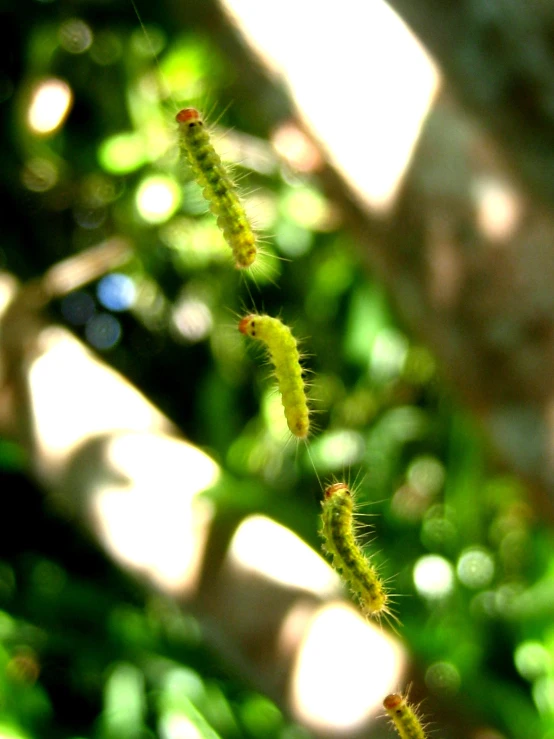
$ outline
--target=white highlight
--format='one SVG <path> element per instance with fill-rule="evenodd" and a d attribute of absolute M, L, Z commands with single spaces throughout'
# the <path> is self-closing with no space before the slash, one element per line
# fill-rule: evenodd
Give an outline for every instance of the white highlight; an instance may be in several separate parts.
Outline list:
<path fill-rule="evenodd" d="M 348 736 L 371 717 L 382 712 L 381 702 L 384 695 L 393 691 L 401 680 L 405 667 L 405 658 L 398 644 L 382 630 L 368 623 L 349 605 L 334 603 L 318 611 L 309 628 L 299 651 L 291 685 L 293 710 L 299 720 L 329 736 L 332 730 L 334 736 Z"/>
<path fill-rule="evenodd" d="M 149 223 L 162 223 L 168 220 L 178 207 L 181 199 L 180 190 L 176 183 L 171 178 L 160 176 L 155 176 L 145 179 L 140 185 L 136 194 L 136 207 L 142 218 Z"/>
<path fill-rule="evenodd" d="M 261 574 L 285 585 L 304 589 L 317 595 L 336 594 L 340 589 L 339 580 L 332 570 L 317 553 L 290 530 L 263 516 L 249 516 L 238 528 L 233 538 L 230 548 L 230 561 L 238 564 L 245 569 Z"/>
<path fill-rule="evenodd" d="M 525 209 L 521 195 L 509 184 L 494 178 L 489 177 L 478 180 L 474 186 L 474 193 L 477 215 L 477 224 L 482 234 L 493 242 L 498 243 L 506 242 L 513 237 L 523 218 Z"/>
<path fill-rule="evenodd" d="M 186 594 L 196 587 L 207 540 L 207 536 L 214 511 L 210 501 L 197 498 L 198 494 L 215 484 L 219 477 L 219 469 L 214 461 L 198 449 L 180 440 L 148 434 L 140 435 L 126 435 L 111 441 L 108 448 L 108 457 L 114 468 L 131 482 L 117 485 L 106 485 L 99 489 L 92 503 L 92 511 L 96 520 L 100 539 L 106 548 L 117 561 L 145 576 L 163 589 Z"/>
<path fill-rule="evenodd" d="M 491 582 L 494 576 L 495 566 L 494 560 L 491 554 L 485 549 L 481 547 L 470 547 L 463 551 L 458 560 L 456 569 L 458 577 L 465 586 L 472 589 L 481 589 L 487 587 Z"/>
<path fill-rule="evenodd" d="M 314 0 L 267 0 L 261 3 L 256 0 L 224 0 L 223 5 L 268 65 L 284 77 L 301 112 L 316 136 L 326 147 L 334 164 L 351 183 L 363 202 L 377 210 L 385 210 L 391 206 L 414 149 L 422 125 L 439 87 L 439 72 L 428 54 L 396 14 L 382 1 L 341 0 L 339 4 Z"/>
<path fill-rule="evenodd" d="M 217 483 L 220 473 L 218 465 L 202 451 L 182 440 L 164 435 L 172 429 L 167 419 L 121 376 L 99 361 L 69 333 L 59 328 L 50 328 L 42 332 L 29 374 L 29 392 L 32 402 L 37 471 L 42 482 L 62 496 L 64 487 L 73 483 L 67 479 L 69 461 L 75 458 L 90 464 L 79 469 L 79 490 L 88 502 L 88 512 L 100 540 L 116 561 L 142 575 L 161 588 L 186 596 L 196 587 L 213 513 L 212 503 L 198 494 Z M 96 462 L 93 454 L 103 455 Z"/>
<path fill-rule="evenodd" d="M 30 391 L 33 398 L 33 424 L 37 439 L 39 458 L 43 458 L 51 473 L 58 467 L 63 468 L 69 455 L 80 445 L 96 436 L 117 431 L 151 431 L 155 429 L 169 429 L 169 424 L 159 411 L 131 385 L 117 373 L 101 362 L 82 344 L 68 332 L 58 327 L 51 327 L 42 332 L 40 342 L 40 353 L 32 364 L 29 374 Z"/>
<path fill-rule="evenodd" d="M 416 588 L 421 595 L 429 599 L 437 599 L 446 597 L 452 592 L 454 584 L 454 570 L 452 564 L 442 557 L 438 555 L 427 555 L 420 558 L 415 565 L 413 577 Z"/>
<path fill-rule="evenodd" d="M 60 79 L 52 78 L 41 82 L 34 89 L 27 115 L 27 123 L 31 130 L 39 134 L 49 134 L 54 132 L 60 127 L 67 117 L 73 101 L 73 92 L 67 83 Z"/>

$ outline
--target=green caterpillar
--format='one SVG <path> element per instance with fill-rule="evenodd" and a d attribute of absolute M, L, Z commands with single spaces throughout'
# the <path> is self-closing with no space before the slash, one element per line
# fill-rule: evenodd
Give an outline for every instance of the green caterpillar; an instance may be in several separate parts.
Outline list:
<path fill-rule="evenodd" d="M 353 513 L 354 506 L 351 492 L 345 483 L 339 482 L 328 486 L 325 490 L 322 505 L 320 533 L 324 541 L 323 548 L 332 558 L 333 567 L 337 570 L 348 585 L 353 595 L 358 599 L 362 612 L 369 616 L 391 615 L 388 604 L 389 598 L 376 568 L 364 555 L 355 537 Z"/>
<path fill-rule="evenodd" d="M 210 209 L 217 217 L 217 223 L 233 253 L 236 267 L 242 269 L 251 266 L 255 260 L 257 254 L 256 239 L 236 189 L 213 146 L 200 114 L 196 109 L 188 108 L 180 111 L 176 117 L 179 127 L 181 147 L 192 169 L 196 180 L 203 190 L 204 197 L 210 204 Z"/>
<path fill-rule="evenodd" d="M 387 712 L 401 739 L 426 739 L 426 734 L 415 711 L 401 694 L 392 694 L 387 696 L 383 702 L 383 706 Z"/>
<path fill-rule="evenodd" d="M 290 329 L 277 318 L 266 315 L 251 314 L 240 320 L 239 331 L 244 334 L 263 342 L 266 346 L 275 369 L 276 375 L 288 426 L 293 435 L 301 439 L 307 438 L 310 429 L 309 410 L 307 402 L 302 367 L 296 341 Z"/>

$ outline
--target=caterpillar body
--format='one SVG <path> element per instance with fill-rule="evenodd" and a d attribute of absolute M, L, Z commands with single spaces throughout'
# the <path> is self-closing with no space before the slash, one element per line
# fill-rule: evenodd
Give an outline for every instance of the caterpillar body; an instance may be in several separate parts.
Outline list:
<path fill-rule="evenodd" d="M 297 346 L 297 342 L 290 329 L 277 318 L 266 315 L 251 314 L 240 320 L 239 331 L 243 334 L 261 341 L 266 345 L 271 361 L 274 366 L 288 427 L 297 438 L 304 439 L 308 436 L 310 425 L 309 415 L 303 371 Z"/>
<path fill-rule="evenodd" d="M 401 739 L 426 739 L 426 734 L 415 710 L 410 705 L 404 696 L 400 694 L 392 694 L 387 696 L 383 702 L 383 705 L 389 716 Z"/>
<path fill-rule="evenodd" d="M 213 146 L 200 114 L 196 109 L 188 108 L 180 111 L 176 117 L 180 135 L 180 145 L 190 165 L 196 180 L 203 190 L 204 197 L 210 204 L 210 209 L 217 217 L 217 223 L 233 253 L 236 267 L 242 269 L 251 266 L 255 260 L 257 254 L 256 239 L 237 191 L 233 183 Z"/>
<path fill-rule="evenodd" d="M 367 559 L 356 539 L 353 518 L 354 505 L 351 492 L 345 483 L 339 482 L 326 487 L 322 503 L 321 524 L 320 532 L 324 541 L 323 550 L 331 556 L 333 566 L 341 575 L 358 601 L 362 612 L 368 616 L 392 615 L 388 605 L 389 598 L 376 567 Z"/>

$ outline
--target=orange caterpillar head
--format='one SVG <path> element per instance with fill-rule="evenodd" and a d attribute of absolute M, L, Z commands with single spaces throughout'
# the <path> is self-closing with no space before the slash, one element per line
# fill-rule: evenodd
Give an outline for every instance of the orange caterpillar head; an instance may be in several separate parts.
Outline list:
<path fill-rule="evenodd" d="M 177 113 L 176 117 L 176 121 L 180 124 L 186 124 L 191 125 L 198 124 L 202 125 L 201 117 L 199 111 L 193 108 L 186 108 L 188 109 L 183 109 Z"/>
<path fill-rule="evenodd" d="M 327 499 L 331 497 L 340 491 L 344 491 L 346 494 L 351 495 L 347 485 L 341 482 L 337 482 L 330 485 L 325 488 L 324 494 L 324 498 Z"/>
<path fill-rule="evenodd" d="M 255 336 L 255 320 L 257 316 L 252 314 L 242 318 L 239 323 L 238 329 L 242 334 L 251 336 Z"/>
<path fill-rule="evenodd" d="M 397 708 L 404 702 L 404 698 L 399 694 L 390 694 L 383 700 L 383 705 L 386 710 L 393 711 Z"/>

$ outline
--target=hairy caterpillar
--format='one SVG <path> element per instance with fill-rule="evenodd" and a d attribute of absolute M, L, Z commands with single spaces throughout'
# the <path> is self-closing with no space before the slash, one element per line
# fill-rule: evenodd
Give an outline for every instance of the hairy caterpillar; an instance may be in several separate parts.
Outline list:
<path fill-rule="evenodd" d="M 383 702 L 383 706 L 387 712 L 401 739 L 426 739 L 426 735 L 415 709 L 410 706 L 405 697 L 400 694 L 391 694 L 386 697 Z"/>
<path fill-rule="evenodd" d="M 236 189 L 213 146 L 200 114 L 196 109 L 188 108 L 180 111 L 175 118 L 179 125 L 180 145 L 191 167 L 198 184 L 202 187 L 204 197 L 210 204 L 210 208 L 217 217 L 217 223 L 233 253 L 236 267 L 241 269 L 251 266 L 255 260 L 257 254 L 256 239 Z"/>
<path fill-rule="evenodd" d="M 351 492 L 345 483 L 337 482 L 326 487 L 322 503 L 321 524 L 320 532 L 324 541 L 323 550 L 331 556 L 333 566 L 340 574 L 358 600 L 363 613 L 369 616 L 392 615 L 388 606 L 389 598 L 376 567 L 365 557 L 355 537 L 353 513 L 354 506 Z"/>
<path fill-rule="evenodd" d="M 288 427 L 295 436 L 302 439 L 307 437 L 310 429 L 309 410 L 307 403 L 302 367 L 296 341 L 289 327 L 282 323 L 279 319 L 266 315 L 251 314 L 241 319 L 239 323 L 239 332 L 261 341 L 265 344 L 270 355 L 270 359 L 274 366 Z"/>

